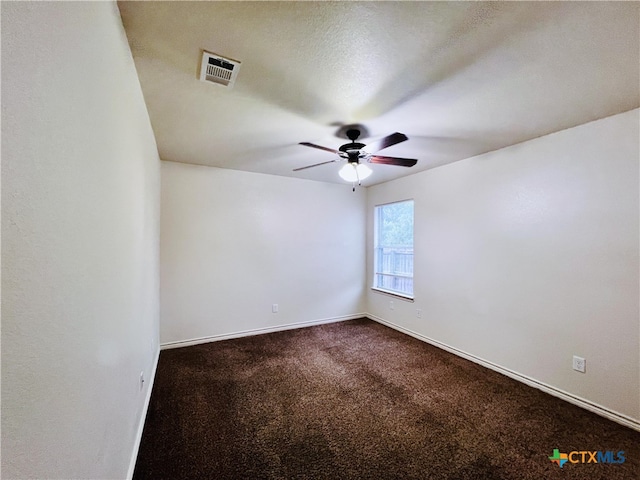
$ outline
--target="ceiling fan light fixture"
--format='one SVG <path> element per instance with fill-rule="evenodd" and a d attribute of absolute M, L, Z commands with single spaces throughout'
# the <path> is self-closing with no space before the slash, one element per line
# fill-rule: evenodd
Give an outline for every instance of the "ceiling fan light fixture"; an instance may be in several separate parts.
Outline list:
<path fill-rule="evenodd" d="M 363 164 L 353 162 L 349 162 L 340 169 L 339 174 L 342 179 L 349 182 L 359 182 L 367 178 L 372 174 L 372 170 L 367 166 Z"/>

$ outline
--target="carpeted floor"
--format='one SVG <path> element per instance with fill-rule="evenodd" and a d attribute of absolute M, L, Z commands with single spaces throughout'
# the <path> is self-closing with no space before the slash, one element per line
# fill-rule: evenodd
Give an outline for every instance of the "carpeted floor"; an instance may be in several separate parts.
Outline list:
<path fill-rule="evenodd" d="M 474 479 L 640 479 L 640 434 L 499 374 L 366 319 L 362 319 L 162 351 L 133 479 Z M 562 468 L 548 459 L 556 448 L 561 454 L 573 451 L 616 451 L 624 451 L 625 463 L 564 463 Z"/>

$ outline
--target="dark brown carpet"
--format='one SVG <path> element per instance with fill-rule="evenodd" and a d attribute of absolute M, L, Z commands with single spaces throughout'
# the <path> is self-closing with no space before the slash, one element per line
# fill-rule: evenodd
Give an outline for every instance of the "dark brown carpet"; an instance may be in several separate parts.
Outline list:
<path fill-rule="evenodd" d="M 592 479 L 640 479 L 640 434 L 499 374 L 366 319 L 362 319 L 162 351 L 134 475 L 135 479 Z M 626 461 L 620 464 L 566 463 L 562 468 L 548 460 L 556 447 L 562 454 L 574 451 L 624 451 Z"/>

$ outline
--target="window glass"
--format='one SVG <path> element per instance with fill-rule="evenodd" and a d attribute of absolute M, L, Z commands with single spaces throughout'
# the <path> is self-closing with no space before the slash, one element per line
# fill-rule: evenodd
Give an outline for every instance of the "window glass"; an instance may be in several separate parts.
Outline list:
<path fill-rule="evenodd" d="M 375 206 L 374 257 L 374 283 L 373 288 L 401 295 L 406 297 L 413 298 L 413 247 L 414 225 L 414 204 L 413 200 Z"/>

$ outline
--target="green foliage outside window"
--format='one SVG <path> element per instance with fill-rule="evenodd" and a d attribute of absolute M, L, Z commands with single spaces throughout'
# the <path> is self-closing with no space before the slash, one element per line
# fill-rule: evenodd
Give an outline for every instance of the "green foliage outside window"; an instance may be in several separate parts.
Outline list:
<path fill-rule="evenodd" d="M 392 246 L 413 247 L 414 209 L 413 201 L 405 201 L 381 206 L 380 208 L 378 221 L 381 222 L 378 231 L 378 246 Z"/>

